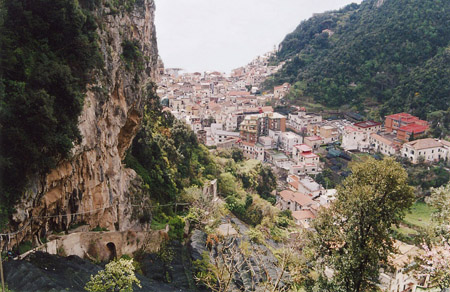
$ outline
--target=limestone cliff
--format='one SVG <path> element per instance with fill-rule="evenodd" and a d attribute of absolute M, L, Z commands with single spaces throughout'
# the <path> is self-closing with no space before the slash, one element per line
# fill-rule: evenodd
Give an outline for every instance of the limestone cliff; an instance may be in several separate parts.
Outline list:
<path fill-rule="evenodd" d="M 136 183 L 136 175 L 134 171 L 123 166 L 122 160 L 138 129 L 146 97 L 146 86 L 156 78 L 156 69 L 158 56 L 154 20 L 154 0 L 138 0 L 136 1 L 121 1 L 122 7 L 101 6 L 94 9 L 98 24 L 99 46 L 104 60 L 104 69 L 93 72 L 95 81 L 88 85 L 82 114 L 79 118 L 79 128 L 83 137 L 82 142 L 74 147 L 72 158 L 62 162 L 46 176 L 33 179 L 26 192 L 13 217 L 14 223 L 20 228 L 28 225 L 26 233 L 41 234 L 50 229 L 64 230 L 73 222 L 85 222 L 92 227 L 99 226 L 114 230 L 126 230 L 137 226 L 131 219 L 131 201 L 129 192 L 130 186 Z M 125 42 L 133 42 L 139 50 L 139 56 L 142 60 L 139 66 L 130 66 L 122 54 Z M 33 219 L 30 225 L 31 217 L 39 219 Z"/>

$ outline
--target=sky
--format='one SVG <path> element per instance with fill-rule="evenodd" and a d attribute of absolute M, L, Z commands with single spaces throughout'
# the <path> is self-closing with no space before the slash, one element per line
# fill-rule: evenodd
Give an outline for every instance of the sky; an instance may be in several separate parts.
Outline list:
<path fill-rule="evenodd" d="M 228 73 L 233 69 L 247 64 L 256 57 L 274 49 L 274 46 L 279 44 L 287 34 L 293 31 L 301 21 L 310 17 L 314 14 L 341 8 L 350 3 L 360 3 L 360 0 L 220 0 L 155 0 L 156 6 L 156 25 L 159 53 L 166 68 L 181 68 L 189 72 L 219 71 Z"/>

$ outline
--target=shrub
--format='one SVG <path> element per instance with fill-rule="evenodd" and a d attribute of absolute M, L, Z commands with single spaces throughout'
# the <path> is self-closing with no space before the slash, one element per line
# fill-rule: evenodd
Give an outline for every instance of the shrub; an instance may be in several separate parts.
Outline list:
<path fill-rule="evenodd" d="M 168 223 L 169 225 L 169 238 L 173 240 L 179 240 L 181 241 L 183 239 L 185 223 L 183 219 L 179 216 L 175 216 L 175 217 L 170 218 Z"/>

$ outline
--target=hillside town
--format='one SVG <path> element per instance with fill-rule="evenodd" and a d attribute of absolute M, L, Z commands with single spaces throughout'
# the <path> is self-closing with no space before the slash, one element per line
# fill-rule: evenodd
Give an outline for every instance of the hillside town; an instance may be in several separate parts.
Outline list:
<path fill-rule="evenodd" d="M 279 173 L 284 173 L 283 181 L 278 184 L 283 187 L 276 192 L 277 206 L 281 211 L 290 210 L 295 223 L 301 228 L 308 229 L 322 207 L 326 208 L 335 198 L 337 190 L 316 182 L 315 177 L 327 168 L 325 159 L 339 157 L 349 160 L 353 154 L 368 154 L 401 157 L 413 164 L 424 163 L 433 163 L 450 159 L 450 142 L 426 137 L 430 126 L 428 122 L 407 113 L 399 113 L 386 116 L 383 122 L 361 119 L 360 115 L 349 113 L 340 117 L 326 118 L 319 113 L 308 112 L 305 107 L 293 106 L 289 114 L 285 115 L 275 111 L 273 105 L 279 104 L 292 87 L 287 83 L 276 86 L 269 92 L 262 92 L 260 88 L 263 81 L 282 66 L 270 66 L 269 61 L 274 52 L 270 52 L 263 56 L 258 57 L 246 66 L 234 70 L 228 75 L 220 72 L 190 73 L 180 73 L 181 69 L 160 67 L 161 75 L 158 90 L 165 111 L 169 111 L 177 118 L 186 122 L 196 134 L 199 140 L 210 149 L 240 149 L 246 159 L 254 159 L 270 165 Z M 417 247 L 397 240 L 396 245 L 399 252 L 394 257 L 395 266 L 399 268 L 392 272 L 381 272 L 380 287 L 385 291 L 413 291 L 420 284 L 417 278 L 403 273 L 403 265 L 420 253 Z"/>

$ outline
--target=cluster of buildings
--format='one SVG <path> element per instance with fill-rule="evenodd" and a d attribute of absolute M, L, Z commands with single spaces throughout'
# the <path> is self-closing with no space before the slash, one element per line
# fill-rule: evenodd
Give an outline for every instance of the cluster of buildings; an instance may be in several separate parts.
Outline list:
<path fill-rule="evenodd" d="M 405 158 L 413 163 L 426 162 L 436 162 L 440 160 L 450 159 L 450 142 L 443 140 L 428 138 L 419 139 L 426 134 L 429 129 L 428 122 L 420 119 L 407 113 L 399 113 L 387 116 L 386 115 L 384 125 L 378 122 L 368 121 L 356 123 L 346 128 L 342 138 L 342 146 L 346 151 L 375 152 L 379 152 L 388 156 L 400 156 Z"/>
<path fill-rule="evenodd" d="M 266 78 L 280 69 L 284 65 L 270 66 L 269 61 L 275 51 L 257 58 L 247 65 L 234 70 L 228 75 L 219 72 L 191 73 L 180 74 L 181 69 L 174 68 L 166 69 L 161 66 L 158 93 L 166 110 L 170 111 L 175 117 L 185 121 L 197 135 L 198 139 L 207 146 L 229 149 L 238 148 L 242 150 L 244 157 L 269 163 L 288 172 L 285 189 L 277 194 L 277 207 L 283 210 L 290 210 L 297 225 L 303 228 L 309 228 L 311 221 L 315 219 L 320 208 L 326 208 L 336 197 L 336 189 L 328 189 L 315 181 L 313 177 L 321 172 L 324 166 L 319 155 L 322 144 L 340 144 L 344 151 L 377 152 L 390 156 L 401 156 L 413 163 L 424 162 L 433 162 L 450 159 L 450 142 L 425 137 L 430 125 L 425 121 L 406 113 L 402 113 L 386 116 L 384 123 L 369 121 L 350 122 L 346 119 L 325 120 L 320 114 L 307 113 L 305 108 L 299 107 L 287 116 L 276 112 L 269 103 L 283 98 L 290 91 L 290 84 L 286 83 L 273 88 L 273 93 L 260 92 L 261 84 Z M 384 291 L 414 291 L 420 283 L 402 268 L 405 261 L 418 253 L 418 248 L 397 241 L 399 251 L 393 259 L 396 269 L 392 271 L 381 271 L 380 286 Z M 362 117 L 348 112 L 347 118 L 357 120 Z"/>

